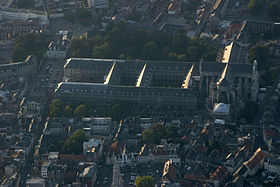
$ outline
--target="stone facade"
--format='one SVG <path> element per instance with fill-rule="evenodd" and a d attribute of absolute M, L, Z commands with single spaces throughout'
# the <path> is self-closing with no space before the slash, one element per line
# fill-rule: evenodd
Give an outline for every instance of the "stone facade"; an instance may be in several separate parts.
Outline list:
<path fill-rule="evenodd" d="M 208 105 L 213 108 L 214 104 L 222 102 L 228 104 L 244 103 L 245 100 L 256 100 L 258 88 L 258 77 L 257 64 L 235 63 L 203 62 L 198 63 L 186 62 L 139 61 L 141 60 L 129 61 L 105 59 L 91 59 L 71 58 L 66 61 L 64 68 L 64 78 L 66 82 L 60 83 L 55 91 L 55 96 L 67 102 L 76 102 L 93 101 L 95 106 L 103 108 L 108 108 L 113 104 L 119 101 L 126 103 L 126 107 L 132 108 L 135 111 L 153 111 L 162 112 L 173 111 L 188 113 L 197 109 L 197 103 L 198 99 L 204 102 L 203 98 L 207 100 Z"/>
<path fill-rule="evenodd" d="M 48 24 L 48 19 L 47 12 L 34 10 L 20 9 L 11 8 L 0 6 L 0 20 L 15 21 L 26 21 L 30 19 L 37 19 L 41 22 L 44 22 L 44 24 Z"/>
<path fill-rule="evenodd" d="M 37 70 L 37 60 L 35 56 L 33 56 L 29 55 L 26 59 L 25 61 L 21 62 L 0 65 L 0 78 L 2 78 L 10 76 L 22 76 L 31 75 L 31 74 L 36 72 Z"/>

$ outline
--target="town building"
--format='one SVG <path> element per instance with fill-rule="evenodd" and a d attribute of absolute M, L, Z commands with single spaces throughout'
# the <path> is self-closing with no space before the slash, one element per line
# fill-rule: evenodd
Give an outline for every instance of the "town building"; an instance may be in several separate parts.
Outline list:
<path fill-rule="evenodd" d="M 1 78 L 12 76 L 25 76 L 34 74 L 37 70 L 37 60 L 35 56 L 33 56 L 29 55 L 23 62 L 19 62 L 7 64 L 1 64 L 0 67 L 0 78 Z"/>
<path fill-rule="evenodd" d="M 113 125 L 112 118 L 108 117 L 107 118 L 103 118 L 99 117 L 99 118 L 82 118 L 83 126 L 89 127 L 91 130 L 92 134 L 106 134 L 110 133 L 110 132 L 113 128 L 112 129 Z"/>
<path fill-rule="evenodd" d="M 258 89 L 258 76 L 257 63 L 252 64 L 242 63 L 198 62 L 200 63 L 182 62 L 140 61 L 141 60 L 130 61 L 105 59 L 69 58 L 64 65 L 64 80 L 69 82 L 64 82 L 60 83 L 55 91 L 55 96 L 67 102 L 80 102 L 88 100 L 94 102 L 94 106 L 105 109 L 109 107 L 114 103 L 120 101 L 125 103 L 127 108 L 133 108 L 133 110 L 139 113 L 143 111 L 153 112 L 165 112 L 172 111 L 190 113 L 197 108 L 197 101 L 199 97 L 206 98 L 209 108 L 214 108 L 216 103 L 221 103 L 230 104 L 230 109 L 234 112 L 242 106 L 246 100 L 256 100 Z M 198 95 L 198 91 L 203 94 Z"/>
<path fill-rule="evenodd" d="M 254 176 L 259 169 L 263 169 L 264 165 L 264 160 L 267 155 L 267 153 L 263 151 L 259 148 L 258 148 L 249 160 L 243 163 L 243 164 L 246 169 L 245 177 L 249 175 L 250 176 Z"/>
<path fill-rule="evenodd" d="M 93 164 L 89 166 L 85 168 L 84 168 L 83 172 L 81 172 L 79 176 L 81 181 L 83 185 L 88 186 L 94 186 L 96 180 L 97 174 L 97 167 L 95 163 L 91 163 Z"/>
<path fill-rule="evenodd" d="M 247 63 L 248 61 L 248 57 L 247 50 L 246 50 L 248 46 L 247 44 L 243 44 L 239 42 L 234 41 L 225 47 L 222 60 L 220 61 L 223 63 Z"/>
<path fill-rule="evenodd" d="M 90 8 L 94 8 L 98 9 L 107 8 L 109 7 L 109 0 L 88 0 L 88 7 Z"/>
<path fill-rule="evenodd" d="M 66 56 L 70 42 L 66 40 L 59 40 L 57 41 L 53 41 L 49 44 L 47 52 L 45 53 L 45 57 L 50 58 L 58 59 L 62 59 L 66 58 Z"/>
<path fill-rule="evenodd" d="M 26 21 L 32 19 L 37 19 L 43 23 L 43 24 L 48 25 L 48 19 L 47 12 L 34 10 L 20 9 L 10 8 L 2 6 L 0 6 L 0 21 L 6 20 L 13 21 Z"/>
<path fill-rule="evenodd" d="M 42 24 L 40 21 L 36 20 L 29 20 L 25 21 L 3 21 L 3 23 L 0 23 L 0 39 L 7 40 L 12 39 L 21 34 L 33 31 L 45 31 L 47 27 L 47 25 L 46 24 Z"/>
<path fill-rule="evenodd" d="M 26 183 L 26 186 L 29 187 L 45 187 L 45 179 L 37 178 L 31 178 L 33 179 L 28 179 Z"/>
<path fill-rule="evenodd" d="M 264 160 L 264 170 L 266 170 L 268 172 L 274 173 L 278 175 L 280 175 L 280 159 L 279 155 L 269 154 L 268 155 Z"/>

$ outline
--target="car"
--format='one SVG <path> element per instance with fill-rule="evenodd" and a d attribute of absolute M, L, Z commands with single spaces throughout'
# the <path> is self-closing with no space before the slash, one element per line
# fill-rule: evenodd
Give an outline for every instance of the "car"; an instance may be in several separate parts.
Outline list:
<path fill-rule="evenodd" d="M 106 177 L 105 176 L 104 181 L 108 180 L 108 177 Z"/>

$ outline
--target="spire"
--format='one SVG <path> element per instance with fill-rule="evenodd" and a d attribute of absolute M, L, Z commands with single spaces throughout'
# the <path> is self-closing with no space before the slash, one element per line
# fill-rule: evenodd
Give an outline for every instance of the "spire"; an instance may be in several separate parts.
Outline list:
<path fill-rule="evenodd" d="M 254 60 L 253 71 L 253 73 L 256 73 L 258 70 L 258 65 L 257 60 Z"/>

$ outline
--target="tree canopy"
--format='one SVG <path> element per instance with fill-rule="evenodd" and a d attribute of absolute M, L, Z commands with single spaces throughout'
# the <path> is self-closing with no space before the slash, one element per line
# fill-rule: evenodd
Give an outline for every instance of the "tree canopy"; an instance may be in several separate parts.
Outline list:
<path fill-rule="evenodd" d="M 253 122 L 254 119 L 258 111 L 258 106 L 259 108 L 258 104 L 252 101 L 247 101 L 245 104 L 245 106 L 241 112 L 241 118 L 245 118 L 248 122 Z"/>
<path fill-rule="evenodd" d="M 258 66 L 260 70 L 265 69 L 266 69 L 268 65 L 267 64 L 267 60 L 269 52 L 269 51 L 268 47 L 261 45 L 255 45 L 254 47 L 249 50 L 249 60 L 251 63 L 255 61 L 253 60 L 257 60 L 259 66 Z"/>
<path fill-rule="evenodd" d="M 137 177 L 135 181 L 136 185 L 136 187 L 154 187 L 155 185 L 155 179 L 150 176 L 140 176 L 138 177 Z"/>
<path fill-rule="evenodd" d="M 91 116 L 95 115 L 95 112 L 94 107 L 91 102 L 85 102 L 85 104 L 81 104 L 77 106 L 71 106 L 74 108 L 72 109 L 70 105 L 66 105 L 59 99 L 53 99 L 50 104 L 49 107 L 49 112 L 50 116 L 55 117 L 74 117 L 72 116 L 78 117 Z"/>
<path fill-rule="evenodd" d="M 88 109 L 86 105 L 84 104 L 82 104 L 78 106 L 74 111 L 74 115 L 77 117 L 83 117 L 87 115 L 88 113 Z"/>
<path fill-rule="evenodd" d="M 120 120 L 124 111 L 123 106 L 122 104 L 116 104 L 112 105 L 112 107 L 107 111 L 106 115 L 112 117 L 113 120 Z"/>
<path fill-rule="evenodd" d="M 66 141 L 62 142 L 61 147 L 61 152 L 65 154 L 81 154 L 83 151 L 83 142 L 87 141 L 88 140 L 86 136 L 84 131 L 80 130 L 76 130 L 72 135 L 68 137 Z"/>
<path fill-rule="evenodd" d="M 63 115 L 64 103 L 59 99 L 53 99 L 50 104 L 49 107 L 50 113 L 49 111 L 50 116 L 55 117 L 61 117 Z"/>
<path fill-rule="evenodd" d="M 258 14 L 263 11 L 264 7 L 264 5 L 263 0 L 250 0 L 250 2 L 248 4 L 248 8 L 251 14 L 257 15 Z"/>
<path fill-rule="evenodd" d="M 79 18 L 80 23 L 84 25 L 85 26 L 89 26 L 93 24 L 93 18 L 91 13 L 89 9 L 82 8 L 78 8 L 77 10 L 76 8 L 76 13 L 78 20 Z"/>
<path fill-rule="evenodd" d="M 270 5 L 268 11 L 268 15 L 274 19 L 280 18 L 280 1 L 277 3 L 270 3 Z"/>
<path fill-rule="evenodd" d="M 159 143 L 162 138 L 167 138 L 167 139 L 171 138 L 175 138 L 177 134 L 178 129 L 177 128 L 175 125 L 165 125 L 159 123 L 154 125 L 149 129 L 142 131 L 142 138 L 143 142 L 148 143 L 148 144 Z"/>
<path fill-rule="evenodd" d="M 75 13 L 71 10 L 66 10 L 62 13 L 64 13 L 64 18 L 70 22 L 73 23 L 75 20 Z"/>
<path fill-rule="evenodd" d="M 40 60 L 45 52 L 46 52 L 48 45 L 49 42 L 46 35 L 42 33 L 37 34 L 31 33 L 28 33 L 24 34 L 17 36 L 15 42 L 15 46 L 12 55 L 12 60 L 15 62 L 21 61 L 25 60 L 28 55 L 35 55 L 37 58 L 39 62 Z"/>
<path fill-rule="evenodd" d="M 25 9 L 29 8 L 33 8 L 34 6 L 34 0 L 16 0 L 15 3 L 15 7 L 18 8 L 25 8 Z"/>
<path fill-rule="evenodd" d="M 73 39 L 71 43 L 70 52 L 72 57 L 83 57 L 106 58 L 136 59 L 151 60 L 174 60 L 178 61 L 182 60 L 187 61 L 198 61 L 202 58 L 208 61 L 212 61 L 216 59 L 217 51 L 216 47 L 209 44 L 200 38 L 187 38 L 185 34 L 170 35 L 161 32 L 155 31 L 133 30 L 124 22 L 120 22 L 109 25 L 105 34 L 103 35 L 96 35 L 91 38 L 85 38 L 85 37 Z"/>

